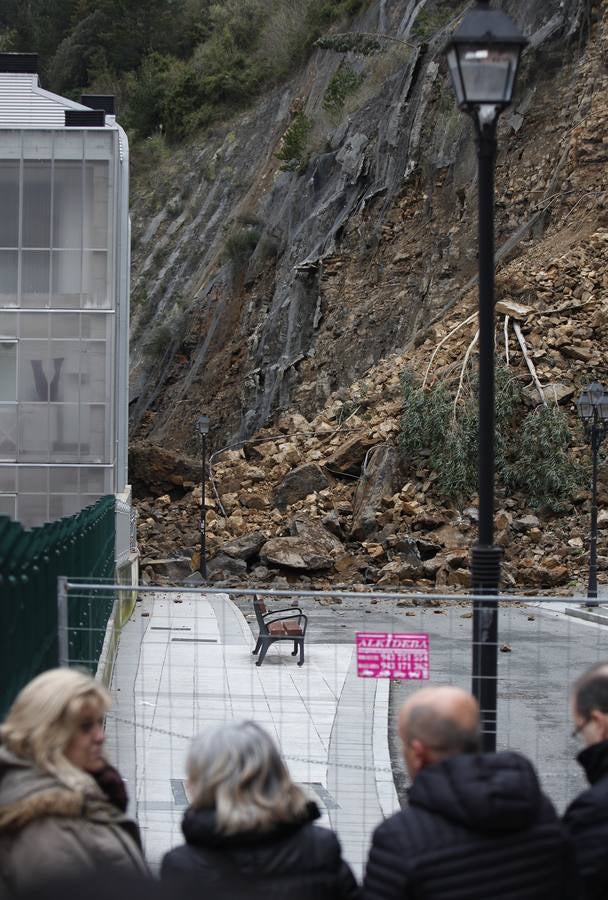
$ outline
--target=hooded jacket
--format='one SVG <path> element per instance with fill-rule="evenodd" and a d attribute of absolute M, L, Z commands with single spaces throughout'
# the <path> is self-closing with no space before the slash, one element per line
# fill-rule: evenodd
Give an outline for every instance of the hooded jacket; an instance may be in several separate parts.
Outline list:
<path fill-rule="evenodd" d="M 575 846 L 578 875 L 582 882 L 584 900 L 606 900 L 608 896 L 608 740 L 588 747 L 577 756 L 578 761 L 585 771 L 590 787 L 580 795 L 568 808 L 564 816 L 564 825 L 571 836 Z"/>
<path fill-rule="evenodd" d="M 277 825 L 271 832 L 250 832 L 227 835 L 218 832 L 214 809 L 187 809 L 181 826 L 187 843 L 165 854 L 161 868 L 161 880 L 191 884 L 191 898 L 263 898 L 269 900 L 288 897 L 292 900 L 359 900 L 359 890 L 351 870 L 342 858 L 340 844 L 332 831 L 311 824 L 320 815 L 315 803 L 309 803 L 306 816 L 298 822 Z"/>
<path fill-rule="evenodd" d="M 418 773 L 409 792 L 409 805 L 379 826 L 374 833 L 364 884 L 364 900 L 491 900 L 572 900 L 572 853 L 550 801 L 542 794 L 534 769 L 524 757 L 510 752 L 493 754 L 460 755 L 428 767 Z"/>
<path fill-rule="evenodd" d="M 73 876 L 90 872 L 99 867 L 116 869 L 132 873 L 146 873 L 146 868 L 138 842 L 137 826 L 112 802 L 101 788 L 93 782 L 86 793 L 71 789 L 54 776 L 40 770 L 31 762 L 16 756 L 4 747 L 0 747 L 0 882 L 12 891 L 22 891 L 68 873 Z"/>

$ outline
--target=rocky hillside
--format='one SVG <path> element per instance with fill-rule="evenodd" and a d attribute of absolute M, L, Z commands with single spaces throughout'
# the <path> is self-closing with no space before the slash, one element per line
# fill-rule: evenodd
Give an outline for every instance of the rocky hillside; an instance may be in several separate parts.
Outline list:
<path fill-rule="evenodd" d="M 445 500 L 427 452 L 406 459 L 398 450 L 402 409 L 401 372 L 407 368 L 428 386 L 441 383 L 456 397 L 456 417 L 475 365 L 475 155 L 465 119 L 455 113 L 438 50 L 446 35 L 441 3 L 372 3 L 356 27 L 413 37 L 413 8 L 426 8 L 427 41 L 399 56 L 349 61 L 367 75 L 342 122 L 291 172 L 281 172 L 275 155 L 291 124 L 305 114 L 313 130 L 329 84 L 345 60 L 331 51 L 320 51 L 299 82 L 217 136 L 217 144 L 191 148 L 171 164 L 178 193 L 160 202 L 152 189 L 136 201 L 138 286 L 147 294 L 135 319 L 136 353 L 132 478 L 140 495 L 140 529 L 146 577 L 172 573 L 160 559 L 195 555 L 200 496 L 192 433 L 193 410 L 209 410 L 213 425 L 212 497 L 207 515 L 212 578 L 222 581 L 370 584 L 457 588 L 467 585 L 467 549 L 475 538 L 475 496 L 457 503 Z M 590 378 L 606 379 L 608 196 L 605 190 L 608 4 L 597 4 L 591 33 L 587 34 L 586 3 L 531 3 L 510 10 L 531 34 L 517 105 L 502 119 L 497 183 L 499 352 L 512 377 L 521 383 L 528 408 L 559 403 L 571 416 L 573 461 L 582 463 L 589 453 L 572 415 L 572 399 Z M 497 524 L 506 557 L 505 584 L 529 589 L 568 586 L 584 573 L 588 504 L 583 482 L 556 514 L 542 507 L 533 510 L 524 491 L 499 489 Z M 142 351 L 142 335 L 163 327 L 155 347 Z"/>

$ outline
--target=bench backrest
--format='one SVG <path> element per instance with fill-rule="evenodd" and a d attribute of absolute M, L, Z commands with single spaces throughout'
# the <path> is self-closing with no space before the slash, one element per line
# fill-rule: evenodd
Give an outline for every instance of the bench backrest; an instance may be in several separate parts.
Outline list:
<path fill-rule="evenodd" d="M 261 633 L 268 633 L 268 629 L 263 617 L 268 611 L 263 601 L 259 597 L 254 597 L 254 609 L 259 628 Z"/>

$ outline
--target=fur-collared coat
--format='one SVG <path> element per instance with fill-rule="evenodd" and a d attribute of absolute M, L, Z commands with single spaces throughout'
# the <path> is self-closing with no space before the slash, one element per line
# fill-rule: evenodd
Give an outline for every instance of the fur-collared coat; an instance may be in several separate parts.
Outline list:
<path fill-rule="evenodd" d="M 13 891 L 25 890 L 55 877 L 84 874 L 99 868 L 115 868 L 124 872 L 145 874 L 147 870 L 139 845 L 137 826 L 106 795 L 94 782 L 83 792 L 72 790 L 56 778 L 0 746 L 0 884 Z"/>

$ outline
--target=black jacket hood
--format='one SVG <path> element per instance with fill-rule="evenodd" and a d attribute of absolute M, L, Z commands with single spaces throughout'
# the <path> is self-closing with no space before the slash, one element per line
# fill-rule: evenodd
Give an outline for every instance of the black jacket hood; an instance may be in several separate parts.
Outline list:
<path fill-rule="evenodd" d="M 302 827 L 311 823 L 320 817 L 319 809 L 314 802 L 309 802 L 304 815 L 299 820 L 289 823 L 279 823 L 272 829 L 266 832 L 254 831 L 242 832 L 235 834 L 225 834 L 218 831 L 215 810 L 211 808 L 201 809 L 190 808 L 185 812 L 182 824 L 182 830 L 188 844 L 199 847 L 203 847 L 218 849 L 244 848 L 270 844 L 283 840 L 299 831 Z"/>
<path fill-rule="evenodd" d="M 536 822 L 542 810 L 542 796 L 537 776 L 531 764 L 523 757 L 510 751 L 493 754 L 458 755 L 419 771 L 409 792 L 409 803 L 440 815 L 473 831 L 496 835 L 514 833 L 528 828 Z"/>

